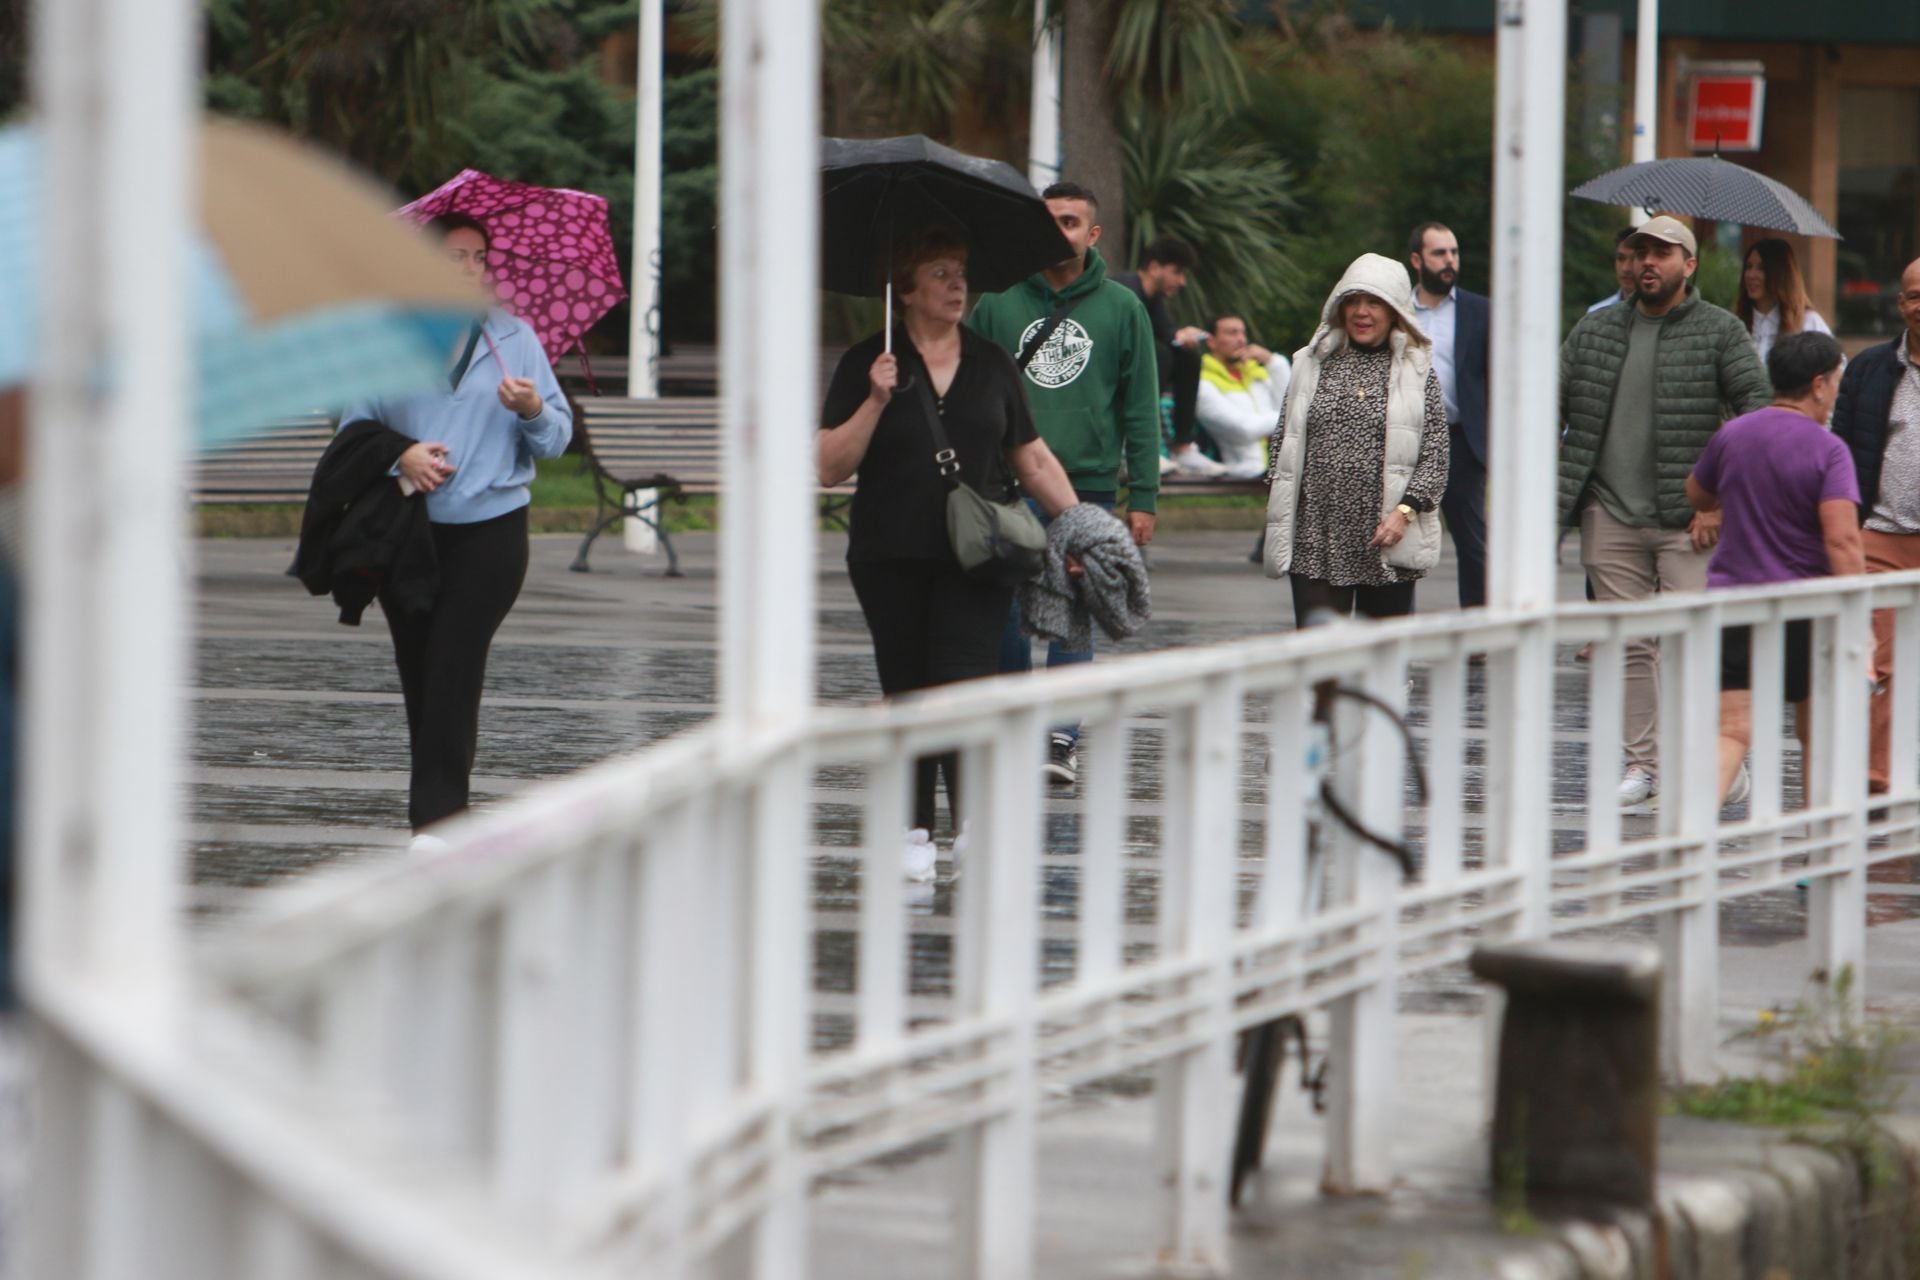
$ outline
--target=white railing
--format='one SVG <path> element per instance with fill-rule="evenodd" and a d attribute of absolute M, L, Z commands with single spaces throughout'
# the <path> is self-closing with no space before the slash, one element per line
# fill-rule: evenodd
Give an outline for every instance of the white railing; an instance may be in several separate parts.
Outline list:
<path fill-rule="evenodd" d="M 1920 702 L 1905 684 L 1895 710 L 1893 815 L 1870 826 L 1865 777 L 1871 609 L 1897 609 L 1900 671 L 1920 671 L 1920 573 L 1521 615 L 1457 615 L 1344 627 L 955 688 L 891 706 L 823 713 L 789 736 L 740 746 L 720 724 L 551 785 L 460 827 L 446 856 L 326 877 L 209 940 L 186 1045 L 112 1029 L 81 997 L 44 1000 L 62 1032 L 151 1092 L 140 1104 L 272 1211 L 274 1245 L 309 1261 L 290 1275 L 460 1276 L 673 1273 L 753 1226 L 755 1276 L 803 1275 L 806 1190 L 820 1179 L 936 1139 L 958 1152 L 952 1247 L 965 1274 L 1000 1279 L 1033 1273 L 1037 1133 L 1051 1102 L 1108 1077 L 1151 1071 L 1164 1172 L 1163 1257 L 1216 1265 L 1224 1254 L 1234 1034 L 1282 1014 L 1330 1014 L 1327 1184 L 1363 1190 L 1389 1182 L 1397 986 L 1460 959 L 1477 943 L 1656 923 L 1667 963 L 1667 1066 L 1677 1078 L 1711 1075 L 1717 1035 L 1717 908 L 1732 898 L 1808 882 L 1814 966 L 1831 972 L 1863 962 L 1867 866 L 1915 853 Z M 1427 713 L 1415 723 L 1432 799 L 1409 810 L 1401 741 L 1384 718 L 1333 725 L 1339 792 L 1373 829 L 1405 833 L 1421 854 L 1421 875 L 1404 885 L 1392 861 L 1328 830 L 1317 845 L 1301 795 L 1315 684 L 1331 679 L 1399 704 L 1418 686 Z M 959 879 L 922 903 L 905 902 L 897 864 L 914 757 L 951 748 L 962 752 L 969 831 Z M 1663 640 L 1662 800 L 1651 832 L 1626 834 L 1616 802 L 1624 640 Z M 1747 817 L 1723 822 L 1714 792 L 1720 626 L 1755 624 L 1754 797 Z M 1786 620 L 1815 620 L 1815 742 L 1805 783 L 1783 744 L 1780 669 Z M 1549 705 L 1523 705 L 1514 669 L 1546 641 L 1595 644 L 1584 679 L 1561 666 Z M 1047 725 L 1086 721 L 1079 796 L 1050 797 L 1039 770 Z M 1515 846 L 1513 831 L 1549 831 L 1552 845 Z M 241 1140 L 230 1106 L 269 1139 Z M 283 1274 L 211 1267 L 194 1275 Z"/>

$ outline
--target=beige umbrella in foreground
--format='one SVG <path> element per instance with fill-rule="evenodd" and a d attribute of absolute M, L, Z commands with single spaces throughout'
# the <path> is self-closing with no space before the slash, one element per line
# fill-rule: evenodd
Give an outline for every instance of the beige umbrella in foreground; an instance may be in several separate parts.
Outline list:
<path fill-rule="evenodd" d="M 200 389 L 195 419 L 200 445 L 206 447 L 289 415 L 338 407 L 347 401 L 430 389 L 442 380 L 452 345 L 486 300 L 440 253 L 428 236 L 389 217 L 393 195 L 332 157 L 265 126 L 209 118 L 202 131 L 201 242 L 190 280 Z M 40 174 L 37 136 L 27 125 L 0 133 L 0 384 L 24 381 L 34 362 Z"/>

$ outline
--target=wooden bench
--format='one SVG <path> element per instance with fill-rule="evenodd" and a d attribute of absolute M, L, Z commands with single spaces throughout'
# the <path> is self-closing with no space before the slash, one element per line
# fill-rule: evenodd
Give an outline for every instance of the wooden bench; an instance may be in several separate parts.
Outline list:
<path fill-rule="evenodd" d="M 662 398 L 712 396 L 717 394 L 720 361 L 715 347 L 709 344 L 675 344 L 673 350 L 660 358 L 657 372 L 658 390 Z M 568 352 L 556 365 L 556 373 L 566 390 L 580 400 L 598 394 L 608 397 L 630 394 L 628 357 L 612 354 L 588 357 L 592 372 L 592 386 L 577 354 Z M 836 347 L 822 348 L 818 390 L 822 397 L 845 348 Z"/>
<path fill-rule="evenodd" d="M 199 455 L 193 467 L 190 495 L 194 504 L 288 503 L 305 504 L 315 466 L 336 431 L 333 417 L 321 413 L 285 419 Z"/>
<path fill-rule="evenodd" d="M 596 516 L 569 568 L 576 572 L 590 572 L 589 555 L 594 541 L 616 521 L 632 517 L 653 528 L 669 558 L 667 577 L 681 577 L 677 552 L 663 520 L 664 504 L 695 495 L 719 494 L 724 476 L 721 437 L 722 401 L 711 397 L 670 397 L 634 399 L 601 396 L 578 400 L 575 431 L 596 490 Z M 844 513 L 853 489 L 850 483 L 821 492 L 821 517 L 845 529 Z"/>
<path fill-rule="evenodd" d="M 1161 478 L 1158 493 L 1164 497 L 1235 496 L 1266 496 L 1269 490 L 1265 479 L 1247 480 L 1214 480 L 1167 475 Z"/>

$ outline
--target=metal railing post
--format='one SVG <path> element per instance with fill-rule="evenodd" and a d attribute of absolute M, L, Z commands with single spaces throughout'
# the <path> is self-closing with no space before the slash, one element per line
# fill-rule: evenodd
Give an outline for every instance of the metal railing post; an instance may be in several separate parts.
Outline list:
<path fill-rule="evenodd" d="M 722 410 L 725 463 L 720 574 L 720 726 L 731 747 L 789 734 L 812 715 L 814 697 L 816 546 L 812 444 L 818 370 L 819 62 L 817 6 L 777 0 L 732 0 L 721 7 L 721 348 L 755 354 Z M 780 1130 L 768 1175 L 773 1190 L 751 1228 L 750 1265 L 758 1280 L 796 1280 L 807 1273 L 807 1202 L 786 1120 L 802 1100 L 806 1053 L 808 797 L 803 753 L 786 752 L 771 760 L 753 790 L 748 857 L 752 917 L 746 1062 L 749 1086 L 768 1096 Z"/>
<path fill-rule="evenodd" d="M 1685 634 L 1662 637 L 1663 714 L 1661 767 L 1663 824 L 1683 841 L 1679 849 L 1661 859 L 1663 865 L 1692 872 L 1669 887 L 1677 902 L 1660 918 L 1658 930 L 1663 962 L 1662 1049 L 1666 1074 L 1677 1080 L 1696 1081 L 1712 1078 L 1717 1061 L 1719 991 L 1717 846 L 1720 609 L 1703 600 Z"/>
<path fill-rule="evenodd" d="M 1397 1058 L 1398 866 L 1382 852 L 1337 826 L 1333 843 L 1333 902 L 1369 908 L 1373 914 L 1359 926 L 1372 949 L 1360 963 L 1372 978 L 1368 986 L 1331 1004 L 1327 1151 L 1322 1187 L 1334 1193 L 1383 1193 L 1390 1188 L 1394 1174 L 1392 1137 Z M 1333 703 L 1334 785 L 1343 803 L 1374 831 L 1389 839 L 1399 839 L 1404 826 L 1404 763 L 1400 739 L 1381 715 L 1343 699 Z M 1366 692 L 1404 711 L 1407 653 L 1404 644 L 1378 646 L 1366 680 Z"/>
<path fill-rule="evenodd" d="M 28 973 L 78 973 L 153 995 L 176 985 L 180 963 L 181 809 L 186 643 L 191 595 L 182 490 L 190 377 L 187 254 L 195 157 L 192 139 L 194 7 L 177 0 L 74 0 L 37 6 L 39 95 L 43 121 L 42 353 L 32 393 L 27 461 L 29 551 L 25 599 L 26 659 L 23 783 Z"/>
<path fill-rule="evenodd" d="M 1233 954 L 1242 686 L 1236 675 L 1211 677 L 1197 703 L 1179 713 L 1181 723 L 1169 739 L 1169 751 L 1179 750 L 1184 758 L 1168 762 L 1167 827 L 1162 839 L 1162 913 L 1171 913 L 1162 922 L 1163 957 L 1207 958 L 1199 980 L 1205 991 L 1201 1045 L 1168 1062 L 1156 1079 L 1156 1145 L 1163 1161 L 1168 1200 L 1160 1256 L 1176 1267 L 1211 1269 L 1226 1265 L 1227 1201 L 1223 1179 L 1229 1147 L 1232 1061 Z"/>
<path fill-rule="evenodd" d="M 721 7 L 721 350 L 754 353 L 723 402 L 724 516 L 720 533 L 720 722 L 742 736 L 790 728 L 806 718 L 814 701 L 816 526 L 813 448 L 818 370 L 817 272 L 819 266 L 818 6 L 775 0 L 736 0 Z"/>
<path fill-rule="evenodd" d="M 33 5 L 35 86 L 41 143 L 39 360 L 31 395 L 26 456 L 27 555 L 23 598 L 24 665 L 21 769 L 23 974 L 30 1001 L 85 987 L 118 999 L 123 1026 L 172 1033 L 183 990 L 182 881 L 186 639 L 192 606 L 182 489 L 191 365 L 187 262 L 194 177 L 194 41 L 198 7 L 181 0 L 51 0 Z M 34 1185 L 47 1189 L 29 1216 L 23 1274 L 119 1278 L 147 1271 L 164 1189 L 151 1180 L 155 1131 L 140 1100 L 46 1026 L 36 1035 Z"/>
<path fill-rule="evenodd" d="M 1856 1015 L 1863 1009 L 1866 948 L 1866 824 L 1868 803 L 1866 789 L 1869 706 L 1868 665 L 1872 650 L 1871 613 L 1867 595 L 1854 591 L 1842 599 L 1838 615 L 1824 628 L 1816 627 L 1814 700 L 1814 759 L 1808 772 L 1808 806 L 1842 808 L 1845 814 L 1830 824 L 1816 824 L 1815 833 L 1840 837 L 1828 857 L 1833 873 L 1811 877 L 1808 905 L 1809 949 L 1817 970 L 1834 982 L 1845 969 L 1853 975 L 1848 997 Z M 1822 652 L 1827 637 L 1831 637 L 1831 654 Z"/>
<path fill-rule="evenodd" d="M 1001 1022 L 1006 1028 L 1003 1048 L 1005 1108 L 963 1132 L 957 1144 L 958 1196 L 953 1274 L 966 1280 L 1022 1280 L 1035 1274 L 1038 1162 L 1037 991 L 1040 794 L 1047 721 L 1036 706 L 1007 717 L 986 749 L 969 753 L 965 768 L 970 845 L 968 874 L 958 889 L 972 926 L 954 942 L 974 953 L 956 955 L 957 965 L 971 976 L 962 1015 Z M 985 804 L 974 802 L 984 785 Z"/>
<path fill-rule="evenodd" d="M 1543 610 L 1545 615 L 1527 625 L 1516 648 L 1488 660 L 1486 863 L 1522 867 L 1521 911 L 1513 931 L 1521 938 L 1546 937 L 1551 917 L 1551 730 L 1557 523 L 1557 460 L 1559 308 L 1561 243 L 1563 128 L 1566 69 L 1566 0 L 1497 0 L 1489 431 L 1488 598 L 1493 610 Z M 1485 1004 L 1489 1104 L 1500 1001 L 1490 996 Z"/>

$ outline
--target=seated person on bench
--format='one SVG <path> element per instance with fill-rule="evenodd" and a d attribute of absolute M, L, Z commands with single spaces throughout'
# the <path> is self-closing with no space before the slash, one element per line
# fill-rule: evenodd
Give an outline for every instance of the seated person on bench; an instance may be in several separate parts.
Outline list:
<path fill-rule="evenodd" d="M 1208 351 L 1202 358 L 1196 420 L 1214 442 L 1224 466 L 1224 480 L 1259 480 L 1266 473 L 1265 445 L 1277 425 L 1291 374 L 1288 358 L 1249 341 L 1245 318 L 1228 311 L 1214 320 Z"/>

